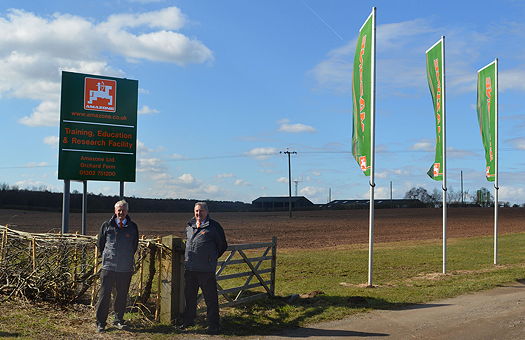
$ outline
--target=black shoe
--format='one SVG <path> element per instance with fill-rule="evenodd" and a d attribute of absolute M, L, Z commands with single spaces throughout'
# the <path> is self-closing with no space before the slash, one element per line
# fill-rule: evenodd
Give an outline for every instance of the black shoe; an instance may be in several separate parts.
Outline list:
<path fill-rule="evenodd" d="M 188 328 L 195 326 L 195 323 L 184 323 L 178 327 L 179 330 L 184 331 L 188 330 Z"/>
<path fill-rule="evenodd" d="M 211 335 L 216 335 L 220 334 L 220 329 L 217 327 L 211 327 L 206 330 L 206 334 Z"/>
<path fill-rule="evenodd" d="M 97 324 L 96 328 L 97 326 L 96 332 L 99 333 L 104 333 L 105 331 L 105 326 L 98 324 Z"/>

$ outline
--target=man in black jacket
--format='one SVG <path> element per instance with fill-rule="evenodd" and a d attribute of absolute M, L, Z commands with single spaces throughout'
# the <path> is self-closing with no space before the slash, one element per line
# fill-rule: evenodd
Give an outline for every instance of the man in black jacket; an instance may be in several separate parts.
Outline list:
<path fill-rule="evenodd" d="M 194 217 L 187 223 L 186 232 L 187 239 L 185 251 L 185 288 L 184 290 L 186 303 L 184 312 L 182 329 L 189 327 L 194 325 L 196 314 L 198 287 L 200 287 L 203 293 L 207 308 L 207 312 L 208 334 L 219 334 L 219 312 L 217 288 L 217 283 L 215 273 L 217 265 L 217 260 L 226 250 L 228 246 L 222 226 L 218 222 L 208 217 L 208 208 L 206 202 L 196 202 L 194 209 Z"/>
<path fill-rule="evenodd" d="M 115 213 L 111 219 L 103 223 L 99 232 L 97 245 L 102 258 L 102 266 L 100 275 L 101 285 L 96 310 L 97 332 L 104 332 L 111 299 L 111 292 L 114 286 L 116 291 L 114 306 L 115 317 L 114 318 L 114 325 L 119 329 L 124 329 L 124 322 L 123 318 L 126 306 L 127 298 L 132 275 L 134 270 L 134 255 L 138 246 L 138 228 L 128 215 L 128 204 L 124 199 L 116 203 L 114 209 Z"/>

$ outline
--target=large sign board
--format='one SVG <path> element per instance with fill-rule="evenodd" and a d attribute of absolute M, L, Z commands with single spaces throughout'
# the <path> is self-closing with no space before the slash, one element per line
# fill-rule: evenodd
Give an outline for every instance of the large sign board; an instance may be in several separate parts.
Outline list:
<path fill-rule="evenodd" d="M 63 71 L 62 78 L 60 119 L 58 178 L 70 180 L 93 180 L 134 182 L 136 177 L 137 104 L 138 100 L 138 81 L 125 79 L 68 72 Z"/>

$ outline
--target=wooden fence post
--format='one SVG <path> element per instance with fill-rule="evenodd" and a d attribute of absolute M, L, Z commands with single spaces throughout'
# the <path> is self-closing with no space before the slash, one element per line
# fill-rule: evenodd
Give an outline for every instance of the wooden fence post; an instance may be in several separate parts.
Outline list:
<path fill-rule="evenodd" d="M 3 231 L 2 246 L 0 253 L 0 261 L 1 263 L 4 259 L 7 252 L 7 246 L 8 230 L 8 226 L 6 223 L 5 230 Z"/>
<path fill-rule="evenodd" d="M 181 318 L 184 308 L 184 244 L 181 238 L 170 235 L 162 238 L 162 245 L 170 249 L 170 254 L 164 258 L 162 262 L 161 279 L 161 291 L 160 322 L 167 324 L 175 324 L 176 321 Z"/>
<path fill-rule="evenodd" d="M 36 271 L 36 243 L 35 238 L 34 236 L 31 240 L 31 251 L 32 265 L 33 271 Z"/>
<path fill-rule="evenodd" d="M 272 237 L 272 248 L 271 253 L 272 257 L 271 264 L 271 278 L 270 289 L 272 296 L 275 296 L 275 292 L 276 274 L 276 268 L 277 262 L 276 264 L 277 248 L 277 237 L 273 236 L 275 237 Z"/>
<path fill-rule="evenodd" d="M 95 297 L 96 290 L 97 278 L 95 277 L 92 284 L 91 301 L 91 306 L 94 306 L 96 299 L 96 295 Z M 93 271 L 94 269 L 94 274 L 96 275 L 98 271 L 98 248 L 95 244 L 94 255 L 94 266 Z"/>

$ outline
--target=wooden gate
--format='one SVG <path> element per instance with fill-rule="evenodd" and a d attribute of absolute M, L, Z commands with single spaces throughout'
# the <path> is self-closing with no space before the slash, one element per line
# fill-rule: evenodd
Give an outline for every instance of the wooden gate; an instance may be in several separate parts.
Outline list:
<path fill-rule="evenodd" d="M 277 245 L 277 238 L 273 237 L 271 242 L 235 245 L 231 245 L 227 248 L 225 260 L 218 262 L 218 268 L 216 273 L 219 297 L 223 297 L 226 301 L 219 304 L 222 306 L 231 306 L 252 301 L 267 296 L 275 296 L 275 290 L 276 259 Z M 201 295 L 198 299 L 202 299 Z"/>

